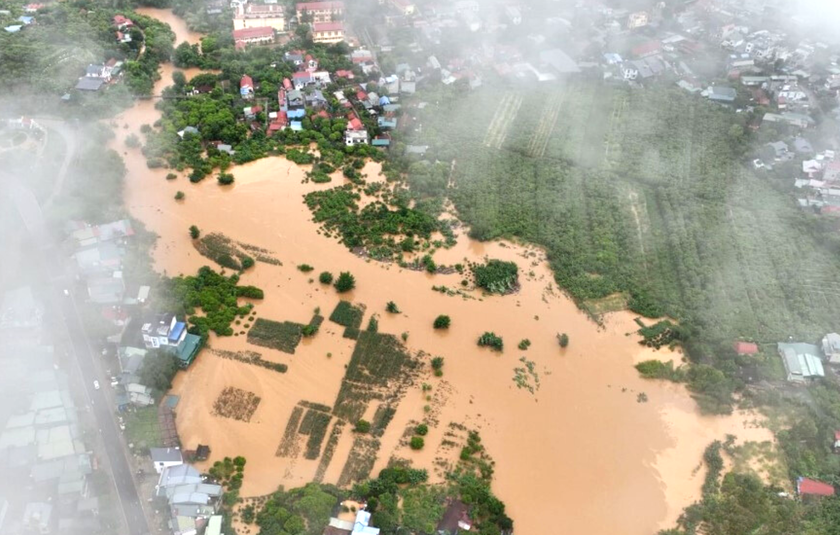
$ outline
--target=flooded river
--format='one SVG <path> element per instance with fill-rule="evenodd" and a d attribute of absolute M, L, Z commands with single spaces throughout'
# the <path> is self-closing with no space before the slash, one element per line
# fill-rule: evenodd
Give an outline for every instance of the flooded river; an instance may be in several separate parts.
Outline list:
<path fill-rule="evenodd" d="M 396 455 L 432 471 L 435 458 L 452 456 L 438 448 L 450 421 L 480 430 L 484 445 L 496 463 L 494 487 L 522 535 L 550 534 L 648 535 L 673 523 L 683 508 L 698 498 L 704 472 L 697 469 L 707 444 L 730 433 L 742 440 L 773 440 L 769 431 L 749 423 L 757 416 L 702 417 L 682 386 L 640 379 L 632 364 L 646 358 L 667 357 L 639 346 L 631 313 L 610 314 L 600 329 L 559 292 L 540 250 L 507 243 L 479 243 L 459 235 L 457 246 L 435 256 L 439 264 L 482 260 L 485 256 L 515 261 L 520 267 L 522 287 L 517 295 L 465 298 L 432 291 L 432 285 L 459 286 L 459 275 L 429 275 L 355 257 L 336 241 L 321 235 L 301 197 L 307 192 L 340 184 L 303 184 L 304 169 L 281 158 L 270 158 L 233 168 L 235 185 L 221 188 L 212 177 L 193 185 L 183 176 L 167 182 L 165 170 L 148 170 L 139 150 L 125 149 L 124 137 L 160 117 L 151 101 L 142 101 L 119 117 L 114 148 L 124 155 L 129 170 L 124 199 L 130 212 L 160 237 L 153 253 L 156 269 L 169 274 L 190 274 L 209 262 L 192 247 L 187 228 L 196 224 L 204 234 L 219 232 L 235 240 L 270 250 L 284 265 L 258 264 L 241 278 L 264 289 L 266 296 L 256 307 L 258 317 L 307 323 L 317 306 L 328 316 L 340 297 L 295 267 L 304 263 L 332 272 L 351 271 L 358 281 L 351 300 L 365 304 L 380 317 L 379 332 L 409 334 L 407 347 L 445 357 L 443 378 L 423 377 L 433 388 L 428 394 L 412 386 L 383 436 L 374 474 Z M 185 448 L 210 443 L 214 459 L 241 454 L 249 460 L 242 495 L 251 497 L 312 480 L 318 462 L 274 456 L 293 406 L 301 400 L 332 405 L 354 346 L 334 323 L 326 322 L 314 339 L 304 341 L 293 356 L 248 345 L 244 336 L 210 339 L 211 348 L 234 351 L 257 350 L 266 358 L 290 365 L 284 374 L 217 357 L 205 351 L 186 373 L 179 374 L 173 392 L 181 396 L 177 422 Z M 221 390 L 231 385 L 254 393 L 262 400 L 249 424 L 212 415 L 212 405 Z M 409 421 L 423 421 L 428 404 L 438 425 L 430 429 L 423 452 L 415 452 L 399 444 Z M 522 356 L 533 363 L 540 383 L 533 393 L 517 387 L 514 378 Z M 345 431 L 323 481 L 336 483 L 353 438 Z M 141 10 L 173 25 L 179 42 L 198 38 L 167 10 Z M 476 347 L 476 338 L 486 330 L 504 337 L 505 350 L 501 355 Z M 432 329 L 432 320 L 441 313 L 451 316 L 452 326 L 445 334 Z M 171 82 L 171 66 L 166 65 L 155 93 Z M 560 332 L 569 333 L 570 346 L 562 351 L 555 337 Z M 403 314 L 384 313 L 387 301 L 396 301 Z M 520 339 L 532 341 L 527 352 L 516 349 Z M 365 171 L 372 177 L 380 168 L 369 163 Z M 181 203 L 172 198 L 179 189 L 187 195 Z"/>

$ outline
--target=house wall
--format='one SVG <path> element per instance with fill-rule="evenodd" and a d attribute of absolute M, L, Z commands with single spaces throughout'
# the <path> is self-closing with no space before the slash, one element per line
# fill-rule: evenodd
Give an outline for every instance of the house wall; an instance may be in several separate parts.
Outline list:
<path fill-rule="evenodd" d="M 328 31 L 318 32 L 313 34 L 313 42 L 320 43 L 335 43 L 340 42 L 344 40 L 344 32 L 340 30 L 334 30 L 332 31 Z"/>
<path fill-rule="evenodd" d="M 163 462 L 153 462 L 156 472 L 160 475 L 166 467 L 178 466 L 184 463 L 181 461 L 167 461 Z"/>
<path fill-rule="evenodd" d="M 237 15 L 233 21 L 235 30 L 246 28 L 263 27 L 270 27 L 279 32 L 285 31 L 285 20 L 283 16 L 278 14 L 268 15 Z"/>

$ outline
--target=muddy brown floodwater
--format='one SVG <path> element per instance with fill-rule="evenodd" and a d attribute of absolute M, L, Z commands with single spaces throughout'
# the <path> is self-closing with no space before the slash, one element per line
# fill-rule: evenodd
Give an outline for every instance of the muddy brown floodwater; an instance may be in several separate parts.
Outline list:
<path fill-rule="evenodd" d="M 317 306 L 327 316 L 340 298 L 332 289 L 309 280 L 323 270 L 353 272 L 358 284 L 350 298 L 380 317 L 380 333 L 409 333 L 407 348 L 445 357 L 444 378 L 427 375 L 407 392 L 382 439 L 374 474 L 396 455 L 432 471 L 436 458 L 451 459 L 458 451 L 446 452 L 439 446 L 451 421 L 480 431 L 485 447 L 496 463 L 494 489 L 507 506 L 520 534 L 574 533 L 647 535 L 672 524 L 685 506 L 698 499 L 704 473 L 698 469 L 705 446 L 732 433 L 740 440 L 773 441 L 770 431 L 754 424 L 757 415 L 739 413 L 726 417 L 703 417 L 682 386 L 640 379 L 632 364 L 647 358 L 677 359 L 681 356 L 640 347 L 631 313 L 609 314 L 600 329 L 558 290 L 539 249 L 501 242 L 478 243 L 460 234 L 457 247 L 437 253 L 438 264 L 481 260 L 486 256 L 514 261 L 520 266 L 522 289 L 515 295 L 465 298 L 432 291 L 432 285 L 459 286 L 459 275 L 430 275 L 355 257 L 335 240 L 322 236 L 302 200 L 304 193 L 341 184 L 339 176 L 330 184 L 303 184 L 305 169 L 282 158 L 269 158 L 234 168 L 235 184 L 223 187 L 210 178 L 193 185 L 183 176 L 167 182 L 165 170 L 148 170 L 139 150 L 125 149 L 124 138 L 160 117 L 151 101 L 140 101 L 120 117 L 112 147 L 124 155 L 128 169 L 124 200 L 131 213 L 159 236 L 153 255 L 156 268 L 170 275 L 190 274 L 210 262 L 194 251 L 187 229 L 191 225 L 272 251 L 284 265 L 258 264 L 241 279 L 265 289 L 265 300 L 256 305 L 257 317 L 306 323 Z M 354 345 L 328 320 L 314 339 L 302 342 L 294 356 L 248 345 L 244 336 L 210 339 L 210 348 L 233 351 L 257 350 L 267 359 L 289 364 L 285 374 L 218 357 L 205 350 L 187 372 L 178 375 L 173 391 L 181 396 L 176 422 L 184 445 L 211 444 L 214 459 L 242 454 L 248 461 L 242 496 L 255 496 L 313 480 L 318 461 L 274 456 L 290 414 L 300 399 L 332 406 Z M 212 406 L 220 391 L 230 385 L 256 394 L 262 399 L 249 424 L 212 415 Z M 430 416 L 439 423 L 430 429 L 423 452 L 411 452 L 400 440 L 409 423 Z M 351 446 L 352 433 L 343 432 L 323 481 L 336 483 Z M 533 392 L 516 387 L 513 376 L 522 356 L 533 362 L 540 384 Z M 167 10 L 140 10 L 173 25 L 179 42 L 198 38 Z M 505 350 L 501 355 L 476 347 L 476 338 L 486 330 L 504 336 Z M 449 314 L 453 324 L 446 334 L 432 330 L 432 320 L 439 314 Z M 554 336 L 561 331 L 570 334 L 570 347 L 561 351 Z M 155 93 L 171 82 L 171 66 L 166 65 Z M 385 304 L 393 299 L 404 313 L 385 314 Z M 432 385 L 431 402 L 419 387 L 422 380 Z M 306 263 L 316 267 L 312 274 L 301 273 L 295 266 Z M 365 171 L 371 178 L 378 174 L 379 166 L 370 162 Z M 526 352 L 516 348 L 525 337 L 533 343 Z M 172 199 L 179 189 L 187 195 L 182 203 Z M 642 391 L 648 402 L 636 401 Z"/>

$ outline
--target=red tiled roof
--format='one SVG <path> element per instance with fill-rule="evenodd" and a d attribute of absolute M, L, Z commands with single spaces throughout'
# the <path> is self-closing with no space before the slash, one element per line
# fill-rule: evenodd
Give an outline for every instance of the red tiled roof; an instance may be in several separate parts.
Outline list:
<path fill-rule="evenodd" d="M 840 431 L 835 431 L 835 440 L 840 440 Z"/>
<path fill-rule="evenodd" d="M 285 103 L 286 98 L 286 94 L 284 90 L 279 90 L 277 94 L 278 104 L 279 106 L 283 106 Z"/>
<path fill-rule="evenodd" d="M 797 482 L 797 490 L 800 495 L 834 496 L 835 490 L 833 486 L 825 483 L 807 478 L 800 477 Z"/>
<path fill-rule="evenodd" d="M 297 72 L 293 73 L 293 78 L 296 79 L 307 79 L 311 78 L 311 74 L 309 72 L 305 71 L 303 72 Z"/>
<path fill-rule="evenodd" d="M 366 100 L 367 98 L 367 94 L 363 91 L 361 90 L 356 93 L 357 100 Z"/>
<path fill-rule="evenodd" d="M 659 52 L 661 49 L 661 43 L 657 41 L 649 41 L 632 49 L 631 53 L 635 56 L 640 57 L 653 54 Z"/>
<path fill-rule="evenodd" d="M 758 353 L 759 348 L 756 343 L 740 342 L 735 342 L 734 347 L 737 354 L 742 355 L 752 355 Z"/>
<path fill-rule="evenodd" d="M 336 77 L 341 77 L 351 79 L 355 78 L 354 77 L 354 75 L 352 71 L 348 70 L 338 70 L 334 73 Z"/>
<path fill-rule="evenodd" d="M 284 88 L 287 89 L 287 90 L 292 88 L 293 87 L 291 82 L 288 78 L 284 78 L 283 83 Z"/>
<path fill-rule="evenodd" d="M 323 23 L 314 23 L 313 28 L 313 32 L 316 33 L 327 31 L 343 31 L 343 22 L 325 22 Z"/>
<path fill-rule="evenodd" d="M 316 116 L 326 118 L 330 118 L 330 117 L 329 113 L 322 109 L 316 115 Z"/>
<path fill-rule="evenodd" d="M 305 11 L 324 11 L 326 10 L 335 11 L 344 9 L 344 3 L 340 1 L 335 1 L 329 2 L 314 2 L 296 3 L 296 9 L 298 12 Z"/>
<path fill-rule="evenodd" d="M 248 86 L 249 87 L 253 88 L 254 84 L 252 79 L 249 75 L 245 74 L 241 79 L 240 84 L 240 88 Z"/>
<path fill-rule="evenodd" d="M 270 27 L 251 27 L 249 28 L 243 28 L 238 30 L 234 30 L 233 33 L 234 40 L 240 40 L 256 38 L 273 37 L 275 31 Z"/>
<path fill-rule="evenodd" d="M 353 117 L 349 122 L 347 127 L 349 130 L 353 130 L 357 131 L 365 129 L 364 128 L 363 124 L 360 120 L 360 119 Z"/>

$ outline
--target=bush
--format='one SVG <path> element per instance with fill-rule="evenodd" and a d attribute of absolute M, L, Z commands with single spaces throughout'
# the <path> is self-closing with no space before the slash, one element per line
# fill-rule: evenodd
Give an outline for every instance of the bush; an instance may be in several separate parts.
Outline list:
<path fill-rule="evenodd" d="M 200 232 L 199 228 L 195 225 L 193 225 L 189 227 L 189 233 L 192 239 L 198 239 L 200 236 Z"/>
<path fill-rule="evenodd" d="M 175 200 L 182 200 L 186 197 L 185 196 L 184 192 L 180 191 L 179 191 L 174 195 Z"/>
<path fill-rule="evenodd" d="M 685 371 L 680 367 L 675 369 L 673 361 L 664 362 L 657 360 L 648 360 L 636 364 L 635 367 L 644 378 L 655 379 L 666 379 L 677 382 L 685 380 Z"/>
<path fill-rule="evenodd" d="M 228 185 L 234 183 L 234 176 L 230 173 L 226 173 L 222 172 L 217 176 L 217 180 L 220 185 Z"/>
<path fill-rule="evenodd" d="M 421 450 L 424 446 L 424 438 L 420 436 L 413 436 L 410 441 L 410 445 L 411 449 L 416 450 Z"/>
<path fill-rule="evenodd" d="M 333 281 L 333 276 L 330 272 L 326 271 L 320 273 L 319 278 L 319 282 L 323 284 L 331 284 Z"/>
<path fill-rule="evenodd" d="M 531 343 L 529 339 L 524 339 L 519 343 L 518 348 L 521 350 L 526 350 L 530 347 Z"/>
<path fill-rule="evenodd" d="M 440 315 L 434 320 L 433 325 L 433 329 L 449 329 L 451 321 L 449 316 L 445 315 Z"/>
<path fill-rule="evenodd" d="M 425 423 L 423 424 L 419 424 L 415 429 L 415 433 L 418 435 L 423 436 L 427 435 L 428 431 L 428 427 Z"/>
<path fill-rule="evenodd" d="M 569 342 L 569 338 L 567 334 L 565 333 L 561 333 L 563 334 L 558 334 L 557 337 L 559 344 L 561 348 L 565 348 L 568 346 Z"/>
<path fill-rule="evenodd" d="M 252 267 L 255 265 L 255 261 L 252 257 L 248 256 L 244 256 L 240 258 L 241 262 L 242 268 L 244 270 Z"/>
<path fill-rule="evenodd" d="M 389 301 L 386 305 L 386 311 L 390 313 L 396 314 L 401 312 L 395 302 L 391 301 Z"/>
<path fill-rule="evenodd" d="M 361 419 L 356 422 L 354 431 L 358 433 L 368 433 L 371 428 L 371 423 L 365 420 Z"/>
<path fill-rule="evenodd" d="M 476 286 L 482 288 L 491 293 L 495 293 L 504 294 L 514 289 L 518 283 L 518 270 L 517 265 L 513 262 L 506 262 L 498 260 L 490 260 L 486 264 L 480 265 L 476 264 L 471 266 L 475 281 Z"/>
<path fill-rule="evenodd" d="M 443 357 L 434 357 L 431 362 L 431 365 L 434 370 L 441 370 L 443 366 L 444 362 L 444 361 Z"/>
<path fill-rule="evenodd" d="M 355 277 L 349 272 L 341 272 L 339 276 L 334 285 L 338 293 L 344 293 L 353 290 L 355 287 Z"/>
<path fill-rule="evenodd" d="M 426 254 L 422 259 L 422 264 L 424 265 L 426 272 L 434 274 L 437 270 L 437 266 L 430 254 Z"/>
<path fill-rule="evenodd" d="M 202 181 L 206 177 L 206 173 L 202 170 L 196 167 L 189 175 L 189 179 L 191 183 L 196 183 Z"/>
<path fill-rule="evenodd" d="M 171 172 L 166 175 L 166 180 L 173 180 L 177 178 L 177 174 Z"/>
<path fill-rule="evenodd" d="M 503 351 L 503 342 L 502 338 L 496 335 L 492 332 L 486 332 L 482 334 L 478 340 L 478 345 L 484 347 L 482 346 L 487 346 L 496 351 Z"/>
<path fill-rule="evenodd" d="M 301 271 L 302 272 L 307 273 L 313 271 L 314 269 L 311 265 L 305 264 L 301 264 L 297 266 L 297 269 Z"/>
<path fill-rule="evenodd" d="M 319 329 L 318 325 L 314 324 L 308 324 L 301 327 L 301 332 L 302 336 L 307 337 L 312 337 L 317 333 Z"/>

